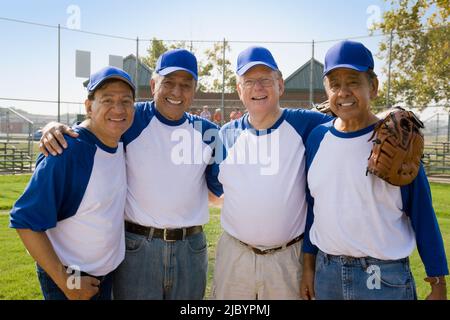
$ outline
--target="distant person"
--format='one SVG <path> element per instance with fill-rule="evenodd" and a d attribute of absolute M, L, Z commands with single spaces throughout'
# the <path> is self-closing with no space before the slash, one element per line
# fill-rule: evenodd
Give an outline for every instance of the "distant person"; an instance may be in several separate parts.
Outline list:
<path fill-rule="evenodd" d="M 243 115 L 241 111 L 240 112 L 239 108 L 235 108 L 230 114 L 230 121 L 238 119 Z"/>
<path fill-rule="evenodd" d="M 11 214 L 11 227 L 16 229 L 26 248 L 37 263 L 37 273 L 43 295 L 46 300 L 84 299 L 111 300 L 113 278 L 112 273 L 124 259 L 125 253 L 124 224 L 124 214 L 127 190 L 125 159 L 121 135 L 132 125 L 134 112 L 135 87 L 127 73 L 114 67 L 107 67 L 92 75 L 87 86 L 89 96 L 85 102 L 87 119 L 72 129 L 79 134 L 77 138 L 66 136 L 69 147 L 62 155 L 45 157 L 42 153 L 38 157 L 35 171 L 24 192 L 14 205 Z M 72 271 L 79 272 L 71 276 Z"/>
<path fill-rule="evenodd" d="M 208 111 L 208 107 L 206 104 L 204 107 L 203 105 L 203 110 L 200 114 L 201 117 L 203 118 L 211 121 L 211 114 L 209 110 Z"/>
<path fill-rule="evenodd" d="M 222 115 L 220 107 L 219 109 L 218 107 L 215 111 L 214 116 L 213 114 L 213 119 L 214 123 L 215 123 L 219 126 L 221 125 L 222 119 Z"/>

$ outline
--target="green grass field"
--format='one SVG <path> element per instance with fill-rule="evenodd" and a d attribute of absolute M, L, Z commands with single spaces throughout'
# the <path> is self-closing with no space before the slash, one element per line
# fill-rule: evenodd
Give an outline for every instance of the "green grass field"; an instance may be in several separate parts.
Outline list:
<path fill-rule="evenodd" d="M 14 202 L 24 189 L 30 176 L 24 175 L 20 176 L 0 176 L 0 300 L 11 299 L 42 299 L 35 271 L 35 266 L 32 258 L 28 255 L 15 231 L 8 227 L 9 221 L 8 211 Z M 449 258 L 450 246 L 450 185 L 438 184 L 431 184 L 434 206 L 437 214 L 447 254 Z M 216 208 L 210 208 L 210 221 L 205 227 L 208 243 L 209 264 L 208 268 L 208 281 L 206 297 L 210 297 L 210 289 L 214 268 L 215 246 L 221 233 L 220 220 L 220 210 Z M 419 299 L 424 299 L 428 293 L 429 285 L 422 280 L 425 276 L 424 269 L 416 250 L 411 257 L 411 266 L 416 282 Z M 447 289 L 450 298 L 450 284 Z"/>

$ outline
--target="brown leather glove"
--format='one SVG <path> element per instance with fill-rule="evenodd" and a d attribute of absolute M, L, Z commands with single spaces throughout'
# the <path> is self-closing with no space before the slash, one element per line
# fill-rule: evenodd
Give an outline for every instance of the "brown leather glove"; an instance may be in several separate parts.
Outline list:
<path fill-rule="evenodd" d="M 313 110 L 319 111 L 320 112 L 331 116 L 336 117 L 336 116 L 332 111 L 329 104 L 329 100 L 327 100 L 319 104 L 314 106 Z"/>
<path fill-rule="evenodd" d="M 368 165 L 366 173 L 371 173 L 383 179 L 392 185 L 399 186 L 410 184 L 416 177 L 419 169 L 424 147 L 424 138 L 421 130 L 424 126 L 422 122 L 417 118 L 413 112 L 404 109 L 400 107 L 393 107 L 385 118 L 378 123 L 371 138 L 373 145 L 368 161 Z"/>

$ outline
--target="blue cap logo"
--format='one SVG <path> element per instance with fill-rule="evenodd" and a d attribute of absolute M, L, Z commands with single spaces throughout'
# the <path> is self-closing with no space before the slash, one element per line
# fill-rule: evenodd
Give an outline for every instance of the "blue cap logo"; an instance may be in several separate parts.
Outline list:
<path fill-rule="evenodd" d="M 346 40 L 338 43 L 330 48 L 327 52 L 325 58 L 325 63 L 323 75 L 325 77 L 328 73 L 337 68 L 349 68 L 357 71 L 364 72 L 370 69 L 374 69 L 374 62 L 372 54 L 370 50 L 365 47 L 362 43 L 358 42 L 350 41 Z"/>
<path fill-rule="evenodd" d="M 270 68 L 275 71 L 279 70 L 277 65 L 272 55 L 269 50 L 263 47 L 258 47 L 250 47 L 240 53 L 237 60 L 237 73 L 240 77 L 247 72 L 251 67 L 258 65 L 264 65 Z"/>
<path fill-rule="evenodd" d="M 89 81 L 87 88 L 88 92 L 91 92 L 95 90 L 105 81 L 109 79 L 116 79 L 121 80 L 127 83 L 131 87 L 134 94 L 136 89 L 134 84 L 131 79 L 128 73 L 127 73 L 121 69 L 114 67 L 108 66 L 95 73 L 90 76 Z"/>
<path fill-rule="evenodd" d="M 158 59 L 156 64 L 155 73 L 165 76 L 176 71 L 185 71 L 191 74 L 196 81 L 198 79 L 197 60 L 195 56 L 190 52 L 184 49 L 173 49 L 175 50 L 170 50 L 162 54 Z"/>

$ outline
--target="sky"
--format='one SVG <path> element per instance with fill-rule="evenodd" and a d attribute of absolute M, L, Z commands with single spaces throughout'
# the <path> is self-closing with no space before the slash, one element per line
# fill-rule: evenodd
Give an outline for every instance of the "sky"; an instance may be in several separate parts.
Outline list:
<path fill-rule="evenodd" d="M 0 89 L 0 107 L 17 107 L 33 113 L 44 114 L 57 114 L 57 104 L 27 102 L 4 99 L 57 100 L 58 68 L 58 41 L 57 24 L 65 28 L 61 30 L 61 101 L 83 102 L 87 94 L 81 83 L 86 79 L 75 77 L 75 50 L 91 51 L 91 72 L 95 71 L 107 65 L 109 55 L 127 55 L 136 52 L 136 38 L 139 38 L 139 56 L 145 54 L 151 38 L 193 41 L 194 49 L 200 61 L 205 49 L 213 45 L 209 41 L 228 40 L 232 48 L 227 56 L 235 69 L 237 54 L 250 45 L 262 45 L 271 50 L 281 70 L 286 78 L 311 58 L 312 52 L 311 40 L 315 41 L 314 57 L 322 63 L 327 49 L 333 45 L 335 40 L 369 35 L 368 26 L 381 18 L 383 12 L 389 9 L 389 2 L 382 0 L 235 0 L 220 1 L 208 0 L 106 0 L 87 1 L 83 0 L 2 0 L 0 4 L 0 69 L 2 73 Z M 357 39 L 366 45 L 375 55 L 378 51 L 378 43 L 383 37 L 378 36 Z M 85 108 L 81 105 L 61 103 L 61 112 L 79 112 Z M 73 30 L 113 35 L 130 39 L 112 38 L 77 32 Z M 384 79 L 380 69 L 385 63 L 375 57 L 375 71 Z M 10 20 L 20 20 L 46 25 L 50 27 L 19 23 Z"/>

